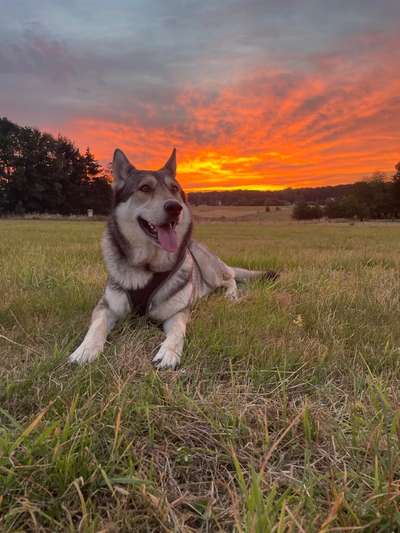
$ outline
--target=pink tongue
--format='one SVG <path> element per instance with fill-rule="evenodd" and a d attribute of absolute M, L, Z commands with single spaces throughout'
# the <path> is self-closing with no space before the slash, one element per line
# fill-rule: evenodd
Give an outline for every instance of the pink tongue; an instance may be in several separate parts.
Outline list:
<path fill-rule="evenodd" d="M 164 225 L 162 226 L 157 226 L 158 234 L 158 239 L 162 248 L 169 252 L 176 252 L 178 248 L 178 244 L 176 231 L 168 225 Z"/>

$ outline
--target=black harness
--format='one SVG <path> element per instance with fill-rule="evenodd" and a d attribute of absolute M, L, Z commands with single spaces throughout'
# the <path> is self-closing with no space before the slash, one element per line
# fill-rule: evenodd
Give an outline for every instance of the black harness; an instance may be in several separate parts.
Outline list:
<path fill-rule="evenodd" d="M 139 289 L 134 289 L 126 290 L 127 295 L 132 312 L 133 311 L 139 315 L 142 316 L 146 315 L 149 309 L 149 305 L 153 297 L 158 290 L 174 273 L 178 271 L 185 258 L 192 232 L 192 227 L 190 226 L 183 240 L 173 267 L 169 270 L 164 272 L 154 272 L 148 283 L 143 287 Z"/>

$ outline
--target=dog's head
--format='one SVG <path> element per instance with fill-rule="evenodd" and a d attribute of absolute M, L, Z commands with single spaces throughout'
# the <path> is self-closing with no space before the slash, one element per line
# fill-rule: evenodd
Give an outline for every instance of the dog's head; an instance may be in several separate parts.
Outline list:
<path fill-rule="evenodd" d="M 166 164 L 160 170 L 139 170 L 132 165 L 122 151 L 117 149 L 114 154 L 112 167 L 113 177 L 113 210 L 123 230 L 125 237 L 129 240 L 143 241 L 143 239 L 169 252 L 177 251 L 190 225 L 191 217 L 185 194 L 176 178 L 176 150 L 174 149 Z"/>

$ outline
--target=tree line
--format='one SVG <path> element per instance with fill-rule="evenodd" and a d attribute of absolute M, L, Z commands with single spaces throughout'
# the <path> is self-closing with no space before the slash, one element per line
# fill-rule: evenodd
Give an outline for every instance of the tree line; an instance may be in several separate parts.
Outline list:
<path fill-rule="evenodd" d="M 256 206 L 264 205 L 267 206 L 282 206 L 295 204 L 297 202 L 312 202 L 320 204 L 324 204 L 329 199 L 334 199 L 339 198 L 351 191 L 352 184 L 344 185 L 302 188 L 296 189 L 289 188 L 278 191 L 235 190 L 231 191 L 218 191 L 198 192 L 190 193 L 189 197 L 191 205 L 203 205 Z"/>
<path fill-rule="evenodd" d="M 323 204 L 316 202 L 309 202 L 303 199 L 295 203 L 292 216 L 296 219 L 317 219 L 325 216 L 329 218 L 351 218 L 360 220 L 371 219 L 389 219 L 400 218 L 400 161 L 395 167 L 395 172 L 390 180 L 381 172 L 375 173 L 370 179 L 353 183 L 344 195 L 334 198 L 328 198 Z"/>
<path fill-rule="evenodd" d="M 91 207 L 98 214 L 108 213 L 111 196 L 110 184 L 101 167 L 88 148 L 83 154 L 69 139 L 62 136 L 55 137 L 47 133 L 43 133 L 35 128 L 18 126 L 6 118 L 0 118 L 0 214 L 48 213 L 71 214 L 83 214 Z"/>

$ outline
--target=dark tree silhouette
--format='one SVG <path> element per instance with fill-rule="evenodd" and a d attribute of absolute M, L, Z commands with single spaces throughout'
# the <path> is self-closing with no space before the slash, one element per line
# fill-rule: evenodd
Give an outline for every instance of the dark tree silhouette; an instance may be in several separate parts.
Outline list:
<path fill-rule="evenodd" d="M 370 219 L 381 219 L 394 218 L 398 217 L 400 213 L 400 209 L 396 209 L 396 194 L 395 196 L 396 180 L 395 175 L 392 181 L 388 181 L 384 173 L 380 172 L 376 172 L 368 179 L 364 181 L 356 182 L 349 193 L 340 198 L 328 201 L 325 207 L 325 215 L 330 218 L 358 218 L 359 220 Z"/>
<path fill-rule="evenodd" d="M 0 121 L 0 213 L 43 213 L 80 214 L 92 207 L 99 214 L 107 213 L 110 205 L 111 187 L 100 166 L 88 148 L 83 155 L 68 138 L 60 136 L 56 139 L 51 135 L 33 128 L 17 126 L 4 117 Z"/>
<path fill-rule="evenodd" d="M 400 217 L 400 162 L 398 162 L 395 166 L 395 174 L 393 175 L 392 182 L 392 189 L 393 207 L 396 217 Z"/>
<path fill-rule="evenodd" d="M 313 204 L 304 201 L 295 203 L 292 216 L 296 219 L 301 220 L 306 220 L 319 219 L 323 217 L 323 211 L 321 207 L 317 204 Z"/>

